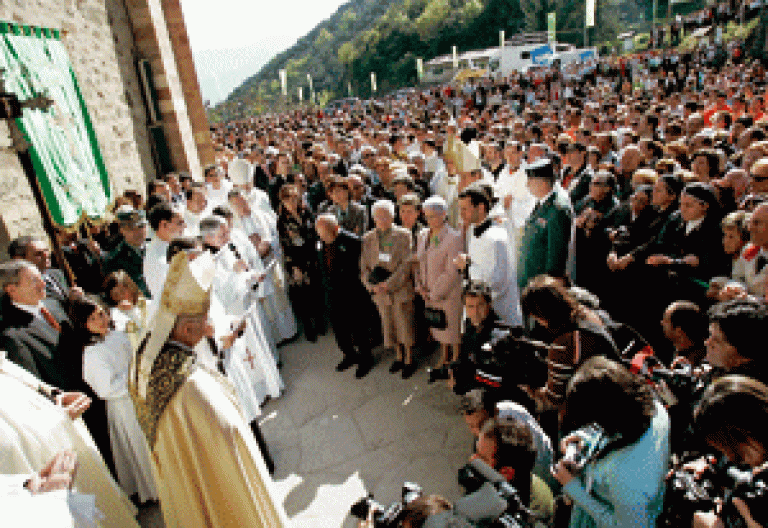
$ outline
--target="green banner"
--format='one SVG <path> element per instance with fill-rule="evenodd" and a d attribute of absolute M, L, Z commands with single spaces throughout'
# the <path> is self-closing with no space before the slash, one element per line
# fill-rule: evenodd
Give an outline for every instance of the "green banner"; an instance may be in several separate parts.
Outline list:
<path fill-rule="evenodd" d="M 73 227 L 84 217 L 98 219 L 103 217 L 112 199 L 112 192 L 108 175 L 88 112 L 65 49 L 56 30 L 0 23 L 0 68 L 4 69 L 5 89 L 16 94 L 23 101 L 43 94 L 55 102 L 48 110 L 24 109 L 24 115 L 15 121 L 31 146 L 30 153 L 39 185 L 54 224 L 64 227 Z"/>
<path fill-rule="evenodd" d="M 556 41 L 556 12 L 550 12 L 547 17 L 548 31 L 548 42 L 552 42 Z"/>

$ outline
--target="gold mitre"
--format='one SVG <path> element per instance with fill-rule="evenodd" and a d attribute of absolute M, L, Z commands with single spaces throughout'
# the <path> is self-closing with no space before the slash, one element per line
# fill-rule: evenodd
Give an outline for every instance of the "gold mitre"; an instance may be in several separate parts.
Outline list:
<path fill-rule="evenodd" d="M 183 251 L 174 256 L 170 264 L 157 312 L 147 330 L 149 337 L 145 348 L 139 360 L 137 378 L 138 392 L 141 399 L 146 399 L 152 368 L 162 348 L 172 331 L 178 316 L 201 316 L 207 314 L 210 304 L 210 287 L 216 270 L 210 253 L 204 253 L 192 259 Z"/>

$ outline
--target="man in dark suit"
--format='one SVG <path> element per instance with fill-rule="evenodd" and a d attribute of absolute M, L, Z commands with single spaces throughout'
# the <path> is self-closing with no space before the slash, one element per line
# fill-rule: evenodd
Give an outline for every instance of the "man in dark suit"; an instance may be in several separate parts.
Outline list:
<path fill-rule="evenodd" d="M 38 269 L 45 284 L 46 297 L 57 303 L 62 311 L 66 312 L 71 297 L 83 295 L 82 289 L 76 286 L 72 288 L 68 285 L 65 275 L 61 269 L 51 268 L 51 252 L 46 243 L 42 239 L 30 236 L 22 236 L 12 241 L 8 250 L 11 259 L 24 260 L 32 264 Z"/>
<path fill-rule="evenodd" d="M 336 368 L 339 372 L 357 364 L 356 377 L 361 378 L 368 374 L 373 365 L 368 317 L 369 311 L 365 309 L 371 301 L 360 279 L 360 259 L 362 247 L 360 238 L 340 228 L 335 216 L 327 214 L 318 215 L 316 229 L 321 240 L 318 244 L 318 258 L 323 277 L 323 284 L 330 302 L 329 317 L 337 343 L 344 356 Z"/>
<path fill-rule="evenodd" d="M 555 176 L 551 159 L 543 158 L 526 167 L 527 187 L 536 199 L 537 204 L 527 220 L 520 250 L 520 261 L 518 267 L 518 284 L 522 291 L 532 277 L 542 274 L 546 274 L 557 277 L 565 277 L 572 224 L 572 209 L 570 201 L 566 193 L 555 185 Z"/>
<path fill-rule="evenodd" d="M 351 200 L 351 193 L 348 186 L 346 178 L 340 177 L 331 178 L 328 191 L 331 198 L 330 202 L 327 201 L 320 205 L 320 212 L 325 213 L 334 214 L 337 218 L 341 228 L 358 236 L 362 237 L 368 229 L 368 213 L 364 207 L 358 203 Z"/>
<path fill-rule="evenodd" d="M 66 315 L 57 303 L 46 298 L 46 286 L 38 269 L 32 263 L 18 259 L 0 265 L 0 286 L 3 291 L 2 303 L 3 319 L 0 328 L 0 349 L 8 351 L 8 358 L 28 371 L 44 382 L 61 389 L 68 389 L 75 385 L 67 373 L 71 370 L 60 364 L 59 344 L 62 328 L 69 324 Z"/>

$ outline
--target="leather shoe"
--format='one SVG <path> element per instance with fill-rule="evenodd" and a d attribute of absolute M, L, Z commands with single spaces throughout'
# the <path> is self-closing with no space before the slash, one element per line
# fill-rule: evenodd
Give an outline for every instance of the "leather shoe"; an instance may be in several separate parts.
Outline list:
<path fill-rule="evenodd" d="M 389 372 L 394 374 L 395 373 L 399 371 L 404 367 L 404 363 L 399 360 L 395 360 L 397 361 L 394 361 L 389 369 Z"/>
<path fill-rule="evenodd" d="M 402 379 L 408 379 L 414 374 L 417 369 L 417 365 L 415 363 L 412 363 L 404 365 L 402 372 Z"/>
<path fill-rule="evenodd" d="M 370 359 L 364 359 L 358 363 L 358 366 L 355 374 L 356 378 L 360 379 L 364 377 L 369 373 L 373 366 L 373 361 Z"/>
<path fill-rule="evenodd" d="M 356 359 L 350 356 L 345 356 L 341 362 L 336 366 L 336 371 L 340 372 L 344 371 L 348 369 L 357 363 Z"/>

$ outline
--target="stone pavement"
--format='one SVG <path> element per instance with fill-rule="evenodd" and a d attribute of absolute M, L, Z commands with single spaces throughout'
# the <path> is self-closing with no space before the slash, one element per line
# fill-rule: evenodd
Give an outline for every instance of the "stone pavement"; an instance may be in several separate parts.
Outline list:
<path fill-rule="evenodd" d="M 456 480 L 456 472 L 469 458 L 472 438 L 457 411 L 459 399 L 443 383 L 427 384 L 425 367 L 434 363 L 435 358 L 415 357 L 421 366 L 411 379 L 405 381 L 387 371 L 394 358 L 391 351 L 377 350 L 375 366 L 369 375 L 361 380 L 355 379 L 354 368 L 342 373 L 335 372 L 335 366 L 342 357 L 331 334 L 319 338 L 317 343 L 310 343 L 302 338 L 281 348 L 284 365 L 282 372 L 286 388 L 281 397 L 266 404 L 260 422 L 276 466 L 276 494 L 283 503 L 294 528 L 352 528 L 357 522 L 347 514 L 350 506 L 369 492 L 375 493 L 375 500 L 385 505 L 399 499 L 403 481 L 420 484 L 426 493 L 439 493 L 452 501 L 462 494 Z M 162 527 L 158 512 L 154 509 L 142 511 L 140 518 L 143 528 Z"/>

